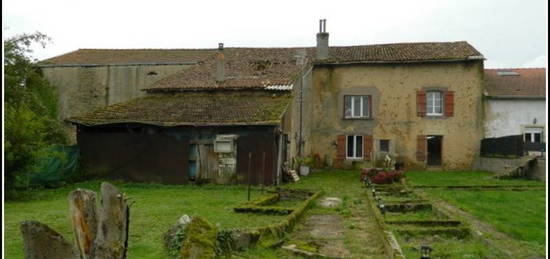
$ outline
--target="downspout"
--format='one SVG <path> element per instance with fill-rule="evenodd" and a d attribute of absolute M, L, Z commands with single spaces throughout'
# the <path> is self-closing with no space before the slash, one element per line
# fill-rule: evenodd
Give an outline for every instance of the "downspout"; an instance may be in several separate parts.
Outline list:
<path fill-rule="evenodd" d="M 313 64 L 300 78 L 300 106 L 299 133 L 299 138 L 298 153 L 301 158 L 302 154 L 302 146 L 304 141 L 303 140 L 303 78 L 308 75 L 312 71 L 313 67 Z"/>

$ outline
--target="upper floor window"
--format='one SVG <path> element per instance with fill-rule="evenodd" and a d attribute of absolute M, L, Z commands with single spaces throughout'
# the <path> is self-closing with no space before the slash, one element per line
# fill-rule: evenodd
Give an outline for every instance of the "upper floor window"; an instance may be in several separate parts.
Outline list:
<path fill-rule="evenodd" d="M 429 91 L 427 92 L 426 93 L 426 115 L 431 116 L 439 116 L 443 115 L 443 101 L 442 92 L 438 91 Z"/>
<path fill-rule="evenodd" d="M 366 95 L 345 95 L 344 98 L 344 118 L 371 118 L 370 104 L 371 100 L 370 96 Z"/>

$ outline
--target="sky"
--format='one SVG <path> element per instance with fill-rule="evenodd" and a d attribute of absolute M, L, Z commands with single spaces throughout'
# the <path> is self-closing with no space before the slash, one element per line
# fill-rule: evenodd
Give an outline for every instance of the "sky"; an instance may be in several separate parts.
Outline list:
<path fill-rule="evenodd" d="M 319 19 L 327 19 L 327 30 L 330 34 L 330 45 L 335 46 L 406 42 L 467 41 L 486 57 L 485 68 L 517 67 L 547 67 L 548 9 L 546 0 L 453 0 L 431 0 L 399 1 L 395 0 L 329 1 L 320 0 L 314 1 L 281 0 L 271 1 L 214 1 L 210 0 L 182 1 L 157 0 L 153 1 L 99 0 L 90 1 L 70 0 L 3 0 L 3 37 L 39 31 L 51 37 L 53 41 L 43 49 L 39 45 L 33 46 L 33 57 L 41 60 L 82 48 L 216 48 L 219 41 L 227 47 L 289 47 L 314 46 Z"/>

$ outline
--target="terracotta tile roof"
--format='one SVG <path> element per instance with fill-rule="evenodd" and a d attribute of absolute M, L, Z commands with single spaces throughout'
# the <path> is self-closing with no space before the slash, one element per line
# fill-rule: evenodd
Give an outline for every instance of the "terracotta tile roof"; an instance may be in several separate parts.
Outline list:
<path fill-rule="evenodd" d="M 162 126 L 174 126 L 191 125 L 195 126 L 222 125 L 275 125 L 280 123 L 282 116 L 291 100 L 291 95 L 287 92 L 245 91 L 203 91 L 199 92 L 167 93 L 150 94 L 145 97 L 134 99 L 127 102 L 108 106 L 81 116 L 71 117 L 67 121 L 81 125 L 91 126 L 122 123 L 138 123 Z"/>
<path fill-rule="evenodd" d="M 256 53 L 248 53 L 248 51 L 230 52 L 225 53 L 225 80 L 222 82 L 216 82 L 216 62 L 213 56 L 202 64 L 186 69 L 162 79 L 156 82 L 147 89 L 147 91 L 199 90 L 204 89 L 249 89 L 256 88 L 260 89 L 271 88 L 274 90 L 291 90 L 291 86 L 303 68 L 297 65 L 292 55 L 292 51 L 283 54 L 286 55 L 259 55 Z M 284 87 L 275 87 L 277 86 L 286 86 Z"/>
<path fill-rule="evenodd" d="M 47 59 L 40 62 L 40 64 L 49 65 L 94 64 L 102 65 L 113 64 L 155 63 L 197 62 L 204 59 L 214 51 L 211 49 L 80 49 L 75 51 Z"/>
<path fill-rule="evenodd" d="M 502 69 L 485 69 L 486 94 L 489 96 L 502 97 L 546 97 L 546 68 L 504 68 Z"/>
<path fill-rule="evenodd" d="M 463 60 L 473 56 L 482 56 L 478 51 L 465 41 L 457 42 L 434 42 L 402 43 L 330 47 L 330 61 L 347 62 L 363 62 L 367 61 L 390 62 L 404 62 L 434 60 Z M 105 64 L 142 63 L 183 62 L 204 61 L 216 53 L 217 49 L 80 49 L 75 51 L 41 61 L 41 64 L 61 65 L 66 64 Z M 295 60 L 294 56 L 297 49 L 306 49 L 308 57 L 312 59 L 315 54 L 315 48 L 311 47 L 302 48 L 294 47 L 292 48 L 225 48 L 226 55 L 230 56 L 269 60 L 273 58 L 288 60 Z"/>
<path fill-rule="evenodd" d="M 245 89 L 255 88 L 264 89 L 271 86 L 283 86 L 289 89 L 301 71 L 302 67 L 296 64 L 296 55 L 298 50 L 305 50 L 308 62 L 321 63 L 344 63 L 413 62 L 465 60 L 475 58 L 482 58 L 481 54 L 465 41 L 455 42 L 402 43 L 373 45 L 330 47 L 329 52 L 329 59 L 321 61 L 315 59 L 315 48 L 224 48 L 224 54 L 226 62 L 225 70 L 226 80 L 222 83 L 217 83 L 215 79 L 215 57 L 218 49 L 169 49 L 163 50 L 155 49 L 116 50 L 83 49 L 60 56 L 45 60 L 41 64 L 57 65 L 70 64 L 108 64 L 155 63 L 198 62 L 198 65 L 184 70 L 160 80 L 147 89 L 147 91 L 161 91 L 214 89 L 218 88 Z"/>
<path fill-rule="evenodd" d="M 401 43 L 340 47 L 331 47 L 329 50 L 329 58 L 326 62 L 410 62 L 433 61 L 460 60 L 475 59 L 479 59 L 483 58 L 481 53 L 465 41 L 457 42 L 434 42 L 412 43 Z"/>

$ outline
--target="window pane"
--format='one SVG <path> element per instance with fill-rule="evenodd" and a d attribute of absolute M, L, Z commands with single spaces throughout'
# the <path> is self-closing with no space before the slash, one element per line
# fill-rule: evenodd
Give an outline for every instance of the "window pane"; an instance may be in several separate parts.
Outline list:
<path fill-rule="evenodd" d="M 389 152 L 389 140 L 380 140 L 380 151 L 383 152 Z"/>
<path fill-rule="evenodd" d="M 361 98 L 358 96 L 354 96 L 353 101 L 354 108 L 353 111 L 353 116 L 356 117 L 360 117 L 361 115 Z"/>
<path fill-rule="evenodd" d="M 541 143 L 541 133 L 534 133 L 534 142 L 537 143 Z"/>
<path fill-rule="evenodd" d="M 356 136 L 356 152 L 355 157 L 363 157 L 363 137 L 361 136 Z"/>
<path fill-rule="evenodd" d="M 440 105 L 438 105 L 434 107 L 434 113 L 438 114 L 442 114 L 443 110 L 442 112 L 442 106 Z"/>
<path fill-rule="evenodd" d="M 433 94 L 432 92 L 428 92 L 427 95 L 427 112 L 428 114 L 433 113 Z"/>
<path fill-rule="evenodd" d="M 347 157 L 353 157 L 354 140 L 354 136 L 348 136 L 347 139 Z"/>
<path fill-rule="evenodd" d="M 363 101 L 363 116 L 366 117 L 370 117 L 370 112 L 369 107 L 370 107 L 369 103 L 369 99 L 368 96 L 364 96 L 362 97 Z"/>
<path fill-rule="evenodd" d="M 525 142 L 531 142 L 531 133 L 525 133 Z"/>
<path fill-rule="evenodd" d="M 352 97 L 350 96 L 345 96 L 344 99 L 344 111 L 345 117 L 351 117 L 352 115 L 352 101 L 351 103 Z"/>
<path fill-rule="evenodd" d="M 430 91 L 432 92 L 427 92 L 427 109 L 426 109 L 428 114 L 441 114 L 443 113 L 442 100 L 442 93 L 437 91 Z"/>

